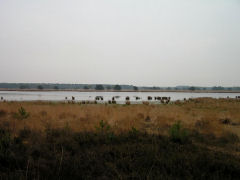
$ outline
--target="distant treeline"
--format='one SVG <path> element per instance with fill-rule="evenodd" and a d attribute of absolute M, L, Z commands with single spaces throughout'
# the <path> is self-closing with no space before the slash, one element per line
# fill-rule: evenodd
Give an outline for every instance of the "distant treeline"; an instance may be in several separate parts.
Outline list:
<path fill-rule="evenodd" d="M 154 87 L 156 86 L 151 87 L 141 86 L 126 85 L 98 84 L 66 84 L 46 83 L 0 83 L 0 89 L 37 89 L 41 90 L 45 89 L 66 90 L 70 89 L 73 90 L 119 90 L 117 91 L 124 90 L 136 90 L 134 91 L 141 90 L 189 90 L 193 91 L 198 90 L 205 90 L 207 91 L 212 90 L 217 91 L 215 90 L 235 91 L 240 91 L 240 87 L 226 87 L 218 86 L 208 87 L 190 86 L 186 86 L 166 87 Z"/>
<path fill-rule="evenodd" d="M 178 86 L 174 87 L 141 87 L 141 89 L 148 90 L 146 89 L 157 90 L 189 90 L 193 91 L 197 90 L 201 90 L 212 91 L 210 90 L 219 91 L 239 91 L 240 89 L 240 87 L 226 87 L 218 86 L 208 87 L 192 86 Z"/>

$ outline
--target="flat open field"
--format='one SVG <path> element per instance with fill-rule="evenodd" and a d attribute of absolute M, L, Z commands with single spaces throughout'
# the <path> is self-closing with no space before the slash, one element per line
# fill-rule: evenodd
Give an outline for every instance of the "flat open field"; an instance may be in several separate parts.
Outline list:
<path fill-rule="evenodd" d="M 1 116 L 0 123 L 4 124 L 8 124 L 12 131 L 16 133 L 20 130 L 24 128 L 24 126 L 36 131 L 43 131 L 47 124 L 55 128 L 62 128 L 67 125 L 75 132 L 95 131 L 96 127 L 99 123 L 102 120 L 110 125 L 115 133 L 125 132 L 128 131 L 133 127 L 143 132 L 158 134 L 166 134 L 170 126 L 178 121 L 181 121 L 182 125 L 186 128 L 200 131 L 204 133 L 211 133 L 217 136 L 219 136 L 227 132 L 231 132 L 240 136 L 240 101 L 233 99 L 223 99 L 199 98 L 192 101 L 184 102 L 180 102 L 164 105 L 113 105 L 91 104 L 86 105 L 48 102 L 10 102 L 0 103 Z M 25 119 L 19 120 L 15 115 L 22 106 L 30 115 Z"/>
<path fill-rule="evenodd" d="M 233 178 L 240 177 L 240 145 L 239 141 L 240 133 L 240 101 L 233 99 L 222 99 L 201 98 L 183 102 L 178 101 L 170 104 L 152 105 L 131 105 L 75 104 L 44 102 L 0 102 L 0 125 L 1 129 L 0 148 L 0 178 L 17 178 L 42 179 L 46 178 L 63 179 L 67 177 L 89 179 L 89 178 L 110 179 L 114 178 L 118 179 L 135 178 L 139 179 L 172 178 L 183 178 L 198 179 L 210 177 L 215 178 Z"/>

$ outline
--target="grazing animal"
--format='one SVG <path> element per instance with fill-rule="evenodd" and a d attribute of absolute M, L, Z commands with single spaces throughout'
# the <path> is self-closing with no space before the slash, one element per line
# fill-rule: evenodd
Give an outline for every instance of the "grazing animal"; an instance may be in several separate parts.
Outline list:
<path fill-rule="evenodd" d="M 129 101 L 130 99 L 130 97 L 128 95 L 126 98 L 126 101 Z"/>
<path fill-rule="evenodd" d="M 114 100 L 112 100 L 112 104 L 116 104 L 116 101 Z"/>
<path fill-rule="evenodd" d="M 136 96 L 136 98 L 135 96 L 136 100 L 140 100 L 140 97 Z"/>
<path fill-rule="evenodd" d="M 3 97 L 1 97 L 1 100 L 3 100 Z"/>
<path fill-rule="evenodd" d="M 176 106 L 177 105 L 180 105 L 182 103 L 180 102 L 182 101 L 179 100 L 175 101 Z"/>
<path fill-rule="evenodd" d="M 149 102 L 145 101 L 141 102 L 145 105 L 149 105 Z"/>
<path fill-rule="evenodd" d="M 65 100 L 67 100 L 67 97 L 65 97 Z"/>
<path fill-rule="evenodd" d="M 116 98 L 112 97 L 112 101 L 116 100 L 114 99 Z"/>
<path fill-rule="evenodd" d="M 72 95 L 72 101 L 76 100 L 75 99 L 74 95 L 73 97 Z"/>
<path fill-rule="evenodd" d="M 164 100 L 168 100 L 168 97 L 163 97 L 160 99 Z"/>
<path fill-rule="evenodd" d="M 103 100 L 103 97 L 101 96 L 97 96 L 96 95 L 95 100 Z"/>
<path fill-rule="evenodd" d="M 152 97 L 150 96 L 148 96 L 148 100 L 152 100 Z"/>
<path fill-rule="evenodd" d="M 127 100 L 126 103 L 126 105 L 130 105 L 131 104 L 130 101 Z"/>

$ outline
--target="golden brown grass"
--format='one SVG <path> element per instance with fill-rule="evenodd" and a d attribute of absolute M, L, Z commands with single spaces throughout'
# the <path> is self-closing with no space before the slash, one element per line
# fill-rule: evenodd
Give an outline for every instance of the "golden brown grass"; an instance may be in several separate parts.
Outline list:
<path fill-rule="evenodd" d="M 202 98 L 186 102 L 174 103 L 166 105 L 109 105 L 91 104 L 87 105 L 44 102 L 0 102 L 0 122 L 3 126 L 7 126 L 17 134 L 17 132 L 26 126 L 37 131 L 43 131 L 48 126 L 59 128 L 68 125 L 74 132 L 89 131 L 94 131 L 101 120 L 108 122 L 112 129 L 116 133 L 125 131 L 129 131 L 133 127 L 139 130 L 153 133 L 166 134 L 168 131 L 170 126 L 177 121 L 181 121 L 184 127 L 191 129 L 195 129 L 202 133 L 212 133 L 216 136 L 221 136 L 223 133 L 230 132 L 234 133 L 240 136 L 240 102 L 235 100 L 227 99 L 220 99 Z M 15 118 L 14 115 L 21 106 L 31 115 L 26 119 L 20 120 Z M 220 121 L 226 118 L 230 120 L 230 123 L 225 124 Z"/>

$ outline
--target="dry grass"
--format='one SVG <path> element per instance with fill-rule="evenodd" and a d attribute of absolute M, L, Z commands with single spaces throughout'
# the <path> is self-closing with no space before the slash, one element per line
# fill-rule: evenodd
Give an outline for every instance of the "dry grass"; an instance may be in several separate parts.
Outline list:
<path fill-rule="evenodd" d="M 240 102 L 235 100 L 227 99 L 220 99 L 202 98 L 186 102 L 175 103 L 166 105 L 109 105 L 91 104 L 87 105 L 71 104 L 47 102 L 4 102 L 0 103 L 0 123 L 4 126 L 8 126 L 16 134 L 26 126 L 36 131 L 43 131 L 48 126 L 56 128 L 68 126 L 75 132 L 94 131 L 101 120 L 108 122 L 114 132 L 116 133 L 128 131 L 133 127 L 139 130 L 157 134 L 166 134 L 168 131 L 170 126 L 177 121 L 181 121 L 184 127 L 191 129 L 195 129 L 202 133 L 212 133 L 216 136 L 220 136 L 226 132 L 231 132 L 240 136 Z M 22 105 L 30 115 L 27 119 L 20 120 L 15 118 L 14 115 Z M 225 118 L 229 119 L 231 123 L 225 124 L 220 121 Z"/>
<path fill-rule="evenodd" d="M 214 99 L 205 98 L 197 99 L 186 102 L 180 102 L 164 105 L 136 105 L 70 104 L 47 102 L 0 102 L 0 179 L 130 179 L 174 179 L 207 179 L 237 179 L 240 175 L 240 145 L 239 141 L 240 129 L 240 101 L 228 99 Z"/>

